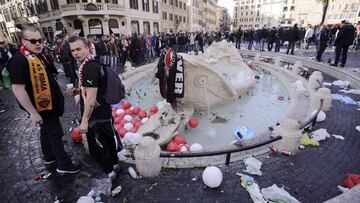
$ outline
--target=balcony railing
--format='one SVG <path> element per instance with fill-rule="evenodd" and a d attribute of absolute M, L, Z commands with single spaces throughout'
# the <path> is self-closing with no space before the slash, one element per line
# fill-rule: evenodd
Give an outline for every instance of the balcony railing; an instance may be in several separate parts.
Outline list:
<path fill-rule="evenodd" d="M 124 1 L 119 0 L 119 4 L 112 4 L 94 3 L 81 3 L 69 4 L 61 5 L 61 8 L 63 12 L 70 11 L 120 11 L 125 9 Z"/>

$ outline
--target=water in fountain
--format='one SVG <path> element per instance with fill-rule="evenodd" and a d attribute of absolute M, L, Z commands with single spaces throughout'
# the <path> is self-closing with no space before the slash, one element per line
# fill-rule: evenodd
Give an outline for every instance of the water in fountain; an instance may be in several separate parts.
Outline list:
<path fill-rule="evenodd" d="M 239 126 L 246 126 L 253 130 L 257 135 L 262 132 L 266 131 L 268 126 L 274 125 L 278 121 L 282 120 L 289 103 L 288 100 L 278 100 L 278 96 L 288 97 L 287 93 L 281 83 L 273 76 L 260 70 L 256 69 L 256 74 L 260 76 L 253 88 L 249 90 L 249 95 L 245 93 L 240 99 L 220 106 L 209 108 L 204 112 L 197 112 L 192 116 L 197 118 L 200 125 L 196 128 L 190 128 L 182 132 L 185 136 L 188 144 L 197 143 L 201 144 L 206 149 L 212 149 L 227 146 L 232 142 L 232 137 L 233 129 Z M 130 94 L 127 98 L 130 102 L 134 104 L 138 103 L 141 108 L 148 109 L 158 101 L 162 101 L 158 88 L 158 84 L 152 82 L 154 76 L 147 76 L 138 81 L 131 89 Z M 209 119 L 211 120 L 209 125 Z"/>

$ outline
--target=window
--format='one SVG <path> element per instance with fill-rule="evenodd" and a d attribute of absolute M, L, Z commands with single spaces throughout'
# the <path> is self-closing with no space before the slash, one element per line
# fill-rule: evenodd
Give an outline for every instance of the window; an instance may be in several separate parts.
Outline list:
<path fill-rule="evenodd" d="M 54 10 L 60 9 L 59 8 L 58 0 L 50 0 L 51 9 Z"/>
<path fill-rule="evenodd" d="M 184 15 L 183 20 L 184 24 L 186 21 L 186 17 Z"/>
<path fill-rule="evenodd" d="M 181 1 L 179 3 L 179 8 L 182 9 L 182 5 L 183 5 Z"/>
<path fill-rule="evenodd" d="M 291 6 L 290 9 L 290 11 L 294 11 L 295 10 L 294 6 Z"/>
<path fill-rule="evenodd" d="M 287 11 L 287 7 L 284 7 L 283 10 L 285 13 Z"/>
<path fill-rule="evenodd" d="M 173 21 L 173 14 L 171 12 L 169 15 L 169 20 L 172 21 Z"/>
<path fill-rule="evenodd" d="M 172 7 L 174 4 L 174 0 L 170 0 L 170 2 L 169 2 Z"/>
<path fill-rule="evenodd" d="M 130 8 L 133 9 L 138 9 L 138 0 L 130 0 Z"/>
<path fill-rule="evenodd" d="M 186 10 L 186 3 L 183 3 L 183 9 Z"/>
<path fill-rule="evenodd" d="M 149 0 L 142 0 L 143 6 L 143 11 L 149 12 Z"/>
<path fill-rule="evenodd" d="M 178 7 L 178 0 L 175 0 L 175 7 Z"/>
<path fill-rule="evenodd" d="M 164 12 L 162 13 L 163 17 L 163 20 L 167 20 L 167 12 L 162 11 Z"/>
<path fill-rule="evenodd" d="M 153 13 L 159 13 L 158 4 L 158 2 L 157 1 L 153 1 Z"/>

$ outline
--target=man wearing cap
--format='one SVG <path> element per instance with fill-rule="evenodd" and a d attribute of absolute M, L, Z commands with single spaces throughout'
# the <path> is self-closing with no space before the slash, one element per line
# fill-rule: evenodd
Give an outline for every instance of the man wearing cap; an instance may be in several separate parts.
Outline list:
<path fill-rule="evenodd" d="M 56 167 L 56 171 L 60 173 L 78 173 L 80 168 L 74 165 L 66 152 L 62 141 L 63 131 L 59 118 L 64 113 L 64 98 L 57 82 L 54 76 L 56 69 L 42 53 L 43 47 L 43 38 L 39 29 L 34 26 L 28 26 L 23 29 L 21 33 L 22 37 L 21 44 L 20 53 L 11 58 L 8 64 L 7 68 L 9 72 L 12 85 L 12 90 L 21 108 L 27 112 L 33 124 L 40 126 L 40 141 L 41 147 L 44 157 L 45 165 L 52 168 Z"/>

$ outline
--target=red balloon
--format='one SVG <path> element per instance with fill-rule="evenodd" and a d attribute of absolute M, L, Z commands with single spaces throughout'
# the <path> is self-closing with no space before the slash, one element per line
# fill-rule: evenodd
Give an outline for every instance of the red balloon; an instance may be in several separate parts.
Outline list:
<path fill-rule="evenodd" d="M 136 116 L 141 110 L 140 107 L 137 106 L 133 108 L 133 112 Z"/>
<path fill-rule="evenodd" d="M 139 119 L 135 118 L 133 118 L 130 122 L 135 126 L 136 123 L 141 122 Z"/>
<path fill-rule="evenodd" d="M 138 128 L 141 126 L 142 126 L 141 120 L 140 122 L 135 123 L 135 125 L 134 126 Z"/>
<path fill-rule="evenodd" d="M 123 127 L 119 124 L 115 124 L 117 125 L 114 125 L 114 128 L 117 130 L 115 131 L 120 131 L 118 130 L 122 128 Z"/>
<path fill-rule="evenodd" d="M 117 115 L 115 111 L 112 112 L 112 116 L 114 119 Z"/>
<path fill-rule="evenodd" d="M 82 140 L 82 134 L 81 136 L 79 128 L 72 128 L 71 133 L 72 140 L 75 142 L 81 142 Z"/>
<path fill-rule="evenodd" d="M 145 111 L 141 111 L 138 113 L 138 117 L 141 119 L 147 117 L 147 113 Z"/>
<path fill-rule="evenodd" d="M 120 137 L 123 138 L 127 132 L 128 131 L 124 128 L 120 128 L 122 129 L 119 129 L 118 134 L 119 132 Z"/>
<path fill-rule="evenodd" d="M 185 144 L 186 143 L 185 139 L 182 135 L 178 135 L 174 137 L 173 140 L 173 141 L 179 145 L 181 144 Z"/>
<path fill-rule="evenodd" d="M 135 133 L 137 132 L 138 128 L 136 127 L 132 127 L 130 130 L 130 132 Z"/>
<path fill-rule="evenodd" d="M 119 123 L 119 124 L 124 126 L 128 121 L 127 121 L 123 119 L 121 119 Z"/>
<path fill-rule="evenodd" d="M 133 113 L 133 111 L 129 109 L 126 109 L 125 114 L 128 115 L 132 115 Z"/>
<path fill-rule="evenodd" d="M 264 58 L 264 62 L 267 63 L 269 62 L 269 58 Z"/>
<path fill-rule="evenodd" d="M 167 151 L 172 152 L 176 152 L 177 148 L 178 145 L 174 142 L 171 142 L 167 144 L 167 149 L 166 147 Z"/>
<path fill-rule="evenodd" d="M 123 108 L 125 109 L 129 109 L 131 107 L 131 103 L 127 101 L 124 101 L 123 104 Z"/>
<path fill-rule="evenodd" d="M 114 122 L 115 124 L 119 124 L 122 119 L 122 117 L 121 119 L 118 115 L 118 117 L 115 117 Z"/>
<path fill-rule="evenodd" d="M 191 118 L 188 123 L 191 128 L 196 128 L 198 125 L 198 120 L 195 118 Z"/>
<path fill-rule="evenodd" d="M 152 106 L 149 111 L 153 114 L 155 114 L 158 110 L 159 109 L 155 106 Z"/>

